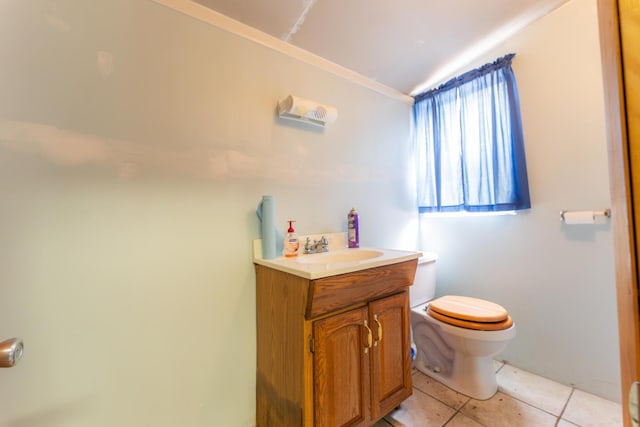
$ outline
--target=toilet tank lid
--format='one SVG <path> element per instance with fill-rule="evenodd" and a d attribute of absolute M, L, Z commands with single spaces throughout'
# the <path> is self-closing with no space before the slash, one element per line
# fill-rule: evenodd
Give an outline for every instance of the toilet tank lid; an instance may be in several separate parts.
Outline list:
<path fill-rule="evenodd" d="M 422 251 L 422 255 L 418 260 L 418 264 L 425 264 L 429 263 L 434 262 L 438 259 L 438 254 L 434 252 L 430 252 Z"/>

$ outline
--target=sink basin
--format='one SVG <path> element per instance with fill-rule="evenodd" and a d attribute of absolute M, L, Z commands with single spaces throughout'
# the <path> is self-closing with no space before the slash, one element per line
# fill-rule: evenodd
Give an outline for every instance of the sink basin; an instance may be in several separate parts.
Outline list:
<path fill-rule="evenodd" d="M 265 260 L 262 255 L 262 240 L 258 239 L 253 241 L 253 258 L 254 264 L 259 265 L 279 271 L 287 273 L 310 280 L 318 279 L 360 271 L 418 259 L 423 254 L 419 252 L 377 248 L 373 247 L 347 248 L 347 233 L 325 233 L 298 236 L 301 242 L 308 238 L 313 242 L 325 237 L 329 243 L 328 252 L 306 255 L 301 253 L 296 257 L 289 258 L 281 256 Z"/>
<path fill-rule="evenodd" d="M 347 249 L 339 251 L 308 255 L 298 258 L 297 262 L 308 264 L 332 264 L 356 262 L 379 257 L 383 255 L 383 251 L 364 249 Z"/>

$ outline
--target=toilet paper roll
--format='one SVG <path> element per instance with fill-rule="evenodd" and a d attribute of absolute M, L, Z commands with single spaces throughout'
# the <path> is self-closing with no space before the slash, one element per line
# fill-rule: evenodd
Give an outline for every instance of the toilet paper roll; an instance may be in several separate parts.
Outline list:
<path fill-rule="evenodd" d="M 574 211 L 572 212 L 566 212 L 563 214 L 564 222 L 567 224 L 595 224 L 595 216 L 593 211 Z"/>

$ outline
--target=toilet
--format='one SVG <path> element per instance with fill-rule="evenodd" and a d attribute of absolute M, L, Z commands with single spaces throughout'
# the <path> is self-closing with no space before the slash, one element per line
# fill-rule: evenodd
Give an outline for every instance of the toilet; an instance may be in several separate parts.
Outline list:
<path fill-rule="evenodd" d="M 516 335 L 516 326 L 506 310 L 498 304 L 475 298 L 449 295 L 434 299 L 436 282 L 436 261 L 438 257 L 436 253 L 425 253 L 419 260 L 414 282 L 410 289 L 411 319 L 412 334 L 415 347 L 414 366 L 420 371 L 464 395 L 480 400 L 487 400 L 497 392 L 497 385 L 493 357 L 502 351 Z"/>

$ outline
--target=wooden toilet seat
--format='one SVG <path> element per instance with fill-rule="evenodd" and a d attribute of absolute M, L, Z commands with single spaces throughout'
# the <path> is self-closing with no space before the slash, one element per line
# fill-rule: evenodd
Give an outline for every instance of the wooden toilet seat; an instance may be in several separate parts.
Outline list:
<path fill-rule="evenodd" d="M 512 326 L 513 322 L 507 311 L 500 305 L 487 301 L 471 297 L 457 296 L 444 296 L 430 302 L 427 309 L 427 314 L 438 320 L 451 325 L 468 329 L 490 331 L 504 330 Z"/>

